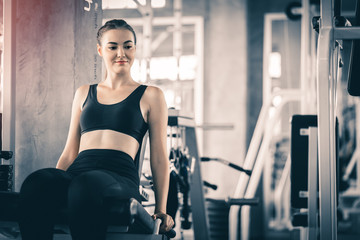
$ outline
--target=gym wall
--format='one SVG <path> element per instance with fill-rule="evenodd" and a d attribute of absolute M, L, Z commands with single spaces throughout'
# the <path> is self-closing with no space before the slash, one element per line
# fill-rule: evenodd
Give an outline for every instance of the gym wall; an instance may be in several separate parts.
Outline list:
<path fill-rule="evenodd" d="M 247 57 L 248 51 L 246 18 L 247 16 L 247 5 L 245 0 L 236 0 L 218 1 L 209 0 L 207 3 L 205 22 L 204 62 L 205 66 L 204 78 L 204 119 L 205 123 L 219 124 L 231 124 L 235 127 L 231 130 L 212 130 L 204 131 L 204 156 L 223 158 L 236 164 L 242 165 L 245 157 L 246 115 L 247 77 Z M 203 163 L 203 178 L 211 183 L 219 185 L 216 191 L 209 190 L 209 197 L 222 198 L 233 195 L 237 182 L 239 176 L 239 172 L 226 166 L 216 162 L 211 162 L 207 163 Z"/>
<path fill-rule="evenodd" d="M 91 6 L 84 0 L 71 1 L 55 0 L 18 0 L 16 8 L 17 12 L 16 33 L 16 97 L 15 180 L 15 190 L 18 191 L 25 177 L 35 170 L 46 167 L 54 167 L 64 147 L 69 126 L 72 101 L 75 91 L 80 85 L 97 81 L 100 75 L 101 65 L 101 59 L 96 56 L 96 30 L 101 23 L 101 0 L 93 0 Z M 99 5 L 96 11 L 95 4 Z"/>

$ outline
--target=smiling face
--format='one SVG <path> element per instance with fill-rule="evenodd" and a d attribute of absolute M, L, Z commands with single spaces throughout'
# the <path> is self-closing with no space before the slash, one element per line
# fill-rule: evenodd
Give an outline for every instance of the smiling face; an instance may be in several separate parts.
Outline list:
<path fill-rule="evenodd" d="M 103 57 L 106 68 L 108 72 L 118 74 L 126 73 L 130 74 L 130 69 L 134 61 L 135 57 L 136 47 L 134 43 L 134 36 L 132 32 L 123 28 L 118 29 L 112 29 L 104 32 L 101 38 L 101 45 L 98 44 L 97 47 L 99 55 Z"/>

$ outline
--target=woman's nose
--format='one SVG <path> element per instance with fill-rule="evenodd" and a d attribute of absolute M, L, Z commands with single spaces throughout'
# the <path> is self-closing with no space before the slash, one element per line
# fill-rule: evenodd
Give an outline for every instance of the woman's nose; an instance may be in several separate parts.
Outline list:
<path fill-rule="evenodd" d="M 118 57 L 126 56 L 125 55 L 125 53 L 123 49 L 121 48 L 119 48 L 118 51 Z"/>

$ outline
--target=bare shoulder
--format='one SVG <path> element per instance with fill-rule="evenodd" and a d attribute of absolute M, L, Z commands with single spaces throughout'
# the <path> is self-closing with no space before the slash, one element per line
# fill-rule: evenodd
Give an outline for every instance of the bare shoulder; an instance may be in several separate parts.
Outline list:
<path fill-rule="evenodd" d="M 77 105 L 82 106 L 85 101 L 87 97 L 90 86 L 91 85 L 83 85 L 81 86 L 76 90 L 74 98 L 74 101 Z"/>
<path fill-rule="evenodd" d="M 81 96 L 86 95 L 87 95 L 88 91 L 89 91 L 90 85 L 84 85 L 80 86 L 76 91 L 76 94 Z"/>
<path fill-rule="evenodd" d="M 148 86 L 144 93 L 144 98 L 147 103 L 151 105 L 153 104 L 157 104 L 162 101 L 164 101 L 164 94 L 162 90 L 158 87 L 154 86 Z"/>
<path fill-rule="evenodd" d="M 149 110 L 153 109 L 153 110 L 157 109 L 161 109 L 163 108 L 167 109 L 166 103 L 163 91 L 158 87 L 154 86 L 148 86 L 144 93 L 144 95 L 143 97 L 145 101 L 149 108 Z"/>

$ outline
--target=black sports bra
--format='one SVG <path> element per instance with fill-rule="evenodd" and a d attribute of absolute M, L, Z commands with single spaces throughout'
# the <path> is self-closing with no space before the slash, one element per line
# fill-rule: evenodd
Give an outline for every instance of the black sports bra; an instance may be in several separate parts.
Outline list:
<path fill-rule="evenodd" d="M 80 118 L 81 134 L 96 130 L 112 130 L 126 134 L 133 137 L 141 144 L 145 134 L 148 129 L 148 125 L 144 120 L 143 116 L 140 109 L 140 100 L 147 87 L 146 85 L 141 85 L 134 90 L 129 96 L 122 101 L 114 104 L 102 104 L 97 101 L 97 84 L 90 85 L 88 95 L 83 105 L 83 109 Z"/>

